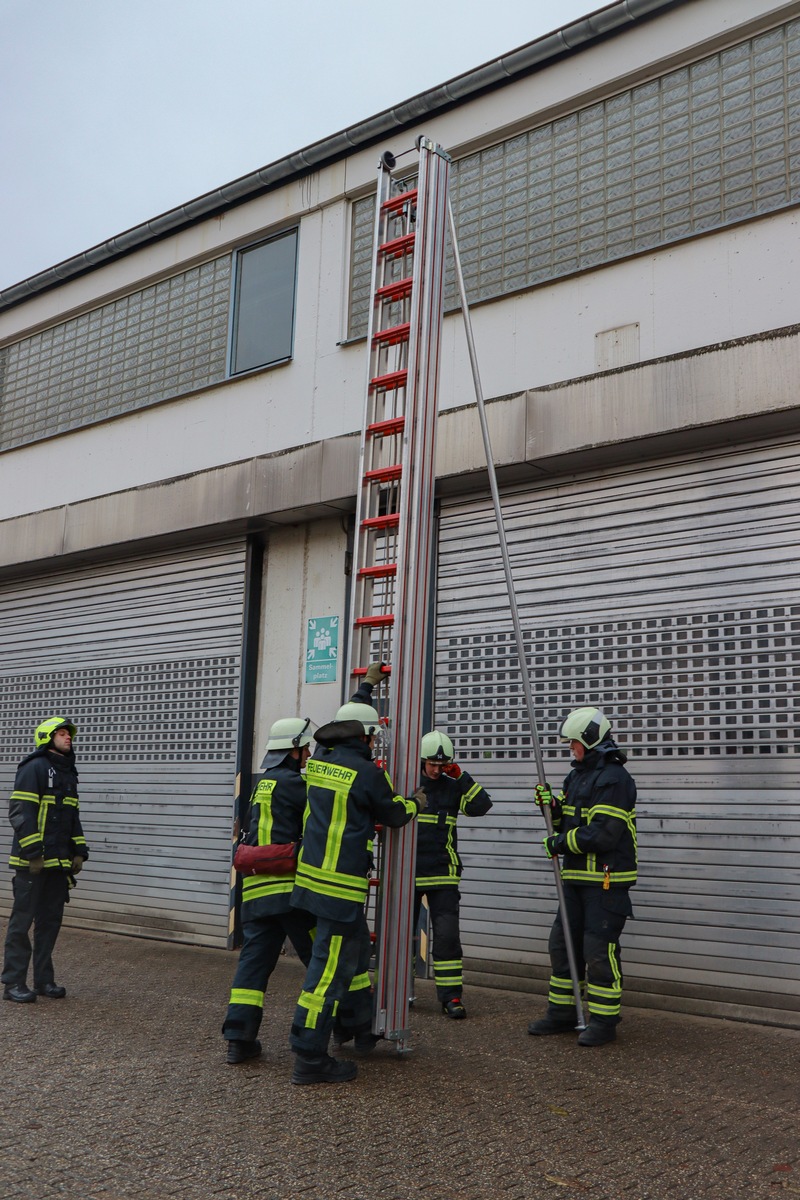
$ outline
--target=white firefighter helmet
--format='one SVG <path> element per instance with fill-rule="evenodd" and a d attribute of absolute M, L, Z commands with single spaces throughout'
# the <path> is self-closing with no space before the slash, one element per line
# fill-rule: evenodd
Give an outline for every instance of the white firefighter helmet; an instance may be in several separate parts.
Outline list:
<path fill-rule="evenodd" d="M 380 725 L 380 718 L 376 709 L 369 705 L 362 703 L 351 701 L 340 707 L 335 716 L 336 722 L 353 721 L 361 723 L 367 736 L 373 736 L 378 732 Z"/>
<path fill-rule="evenodd" d="M 444 763 L 452 762 L 454 758 L 454 748 L 451 739 L 445 734 L 437 730 L 433 730 L 422 737 L 420 745 L 420 756 L 422 760 Z"/>
<path fill-rule="evenodd" d="M 270 731 L 266 749 L 270 751 L 284 749 L 288 751 L 306 746 L 311 742 L 311 735 L 309 731 L 310 723 L 310 718 L 293 717 L 280 719 L 273 724 Z"/>
<path fill-rule="evenodd" d="M 592 749 L 601 743 L 611 731 L 611 724 L 600 709 L 592 707 L 582 707 L 569 713 L 561 725 L 559 736 L 562 741 L 567 742 L 577 740 L 587 749 Z"/>

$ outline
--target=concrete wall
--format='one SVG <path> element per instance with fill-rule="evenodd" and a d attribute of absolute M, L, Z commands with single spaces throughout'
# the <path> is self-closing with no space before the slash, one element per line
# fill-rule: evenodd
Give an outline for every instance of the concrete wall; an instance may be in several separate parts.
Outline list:
<path fill-rule="evenodd" d="M 260 764 L 271 724 L 282 716 L 311 716 L 313 729 L 332 718 L 340 703 L 345 662 L 340 663 L 335 683 L 305 684 L 305 659 L 307 623 L 310 618 L 336 616 L 341 618 L 340 650 L 344 650 L 346 577 L 345 562 L 347 543 L 345 522 L 340 519 L 291 526 L 270 532 L 265 557 L 255 740 L 255 765 Z"/>
<path fill-rule="evenodd" d="M 523 390 L 487 405 L 494 461 L 505 478 L 529 478 L 602 460 L 628 461 L 677 448 L 767 435 L 800 425 L 800 325 L 773 333 L 725 343 L 544 388 Z M 0 574 L 58 559 L 86 558 L 117 546 L 226 532 L 243 532 L 322 519 L 323 540 L 355 509 L 359 437 L 353 434 L 197 473 L 0 521 Z M 438 424 L 437 476 L 440 492 L 470 489 L 485 470 L 485 456 L 475 404 L 441 413 Z"/>

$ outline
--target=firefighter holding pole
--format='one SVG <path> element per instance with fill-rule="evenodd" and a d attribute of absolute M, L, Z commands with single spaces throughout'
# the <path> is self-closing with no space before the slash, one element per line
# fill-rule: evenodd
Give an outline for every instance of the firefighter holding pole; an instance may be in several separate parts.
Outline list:
<path fill-rule="evenodd" d="M 578 1035 L 578 1044 L 588 1048 L 614 1041 L 620 1017 L 622 978 L 619 940 L 627 918 L 633 915 L 629 889 L 636 883 L 637 853 L 635 810 L 636 785 L 624 765 L 626 758 L 611 736 L 610 722 L 598 708 L 584 707 L 570 712 L 560 727 L 560 739 L 570 745 L 573 760 L 561 794 L 555 798 L 548 783 L 535 788 L 536 803 L 551 814 L 553 830 L 543 840 L 548 858 L 559 857 L 564 900 L 552 926 L 549 941 L 551 972 L 546 1015 L 528 1025 L 528 1032 L 536 1037 L 572 1032 L 579 1022 L 565 938 L 564 913 L 571 935 L 580 980 L 585 983 L 589 1023 Z"/>

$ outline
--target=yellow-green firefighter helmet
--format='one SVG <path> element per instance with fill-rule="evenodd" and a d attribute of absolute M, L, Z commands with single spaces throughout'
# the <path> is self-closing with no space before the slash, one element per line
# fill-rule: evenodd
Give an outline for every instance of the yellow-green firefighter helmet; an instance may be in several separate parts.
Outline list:
<path fill-rule="evenodd" d="M 420 748 L 420 757 L 424 760 L 443 763 L 452 762 L 454 758 L 454 749 L 453 744 L 449 736 L 439 731 L 435 730 L 425 734 L 421 739 Z"/>
<path fill-rule="evenodd" d="M 611 731 L 611 724 L 600 709 L 592 707 L 582 707 L 569 713 L 561 725 L 559 736 L 562 741 L 567 742 L 577 740 L 587 749 L 592 749 L 601 743 Z"/>
<path fill-rule="evenodd" d="M 38 726 L 35 731 L 35 747 L 38 749 L 47 746 L 50 742 L 54 733 L 60 729 L 67 729 L 73 740 L 76 738 L 77 730 L 76 726 L 67 720 L 56 716 L 47 719 Z"/>

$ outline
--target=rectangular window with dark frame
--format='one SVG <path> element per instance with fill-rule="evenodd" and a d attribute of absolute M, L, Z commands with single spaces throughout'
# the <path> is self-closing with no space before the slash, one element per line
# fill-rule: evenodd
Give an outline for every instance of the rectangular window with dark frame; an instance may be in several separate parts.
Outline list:
<path fill-rule="evenodd" d="M 290 359 L 292 354 L 296 286 L 297 228 L 257 245 L 237 252 L 231 347 L 230 374 L 235 375 Z"/>

